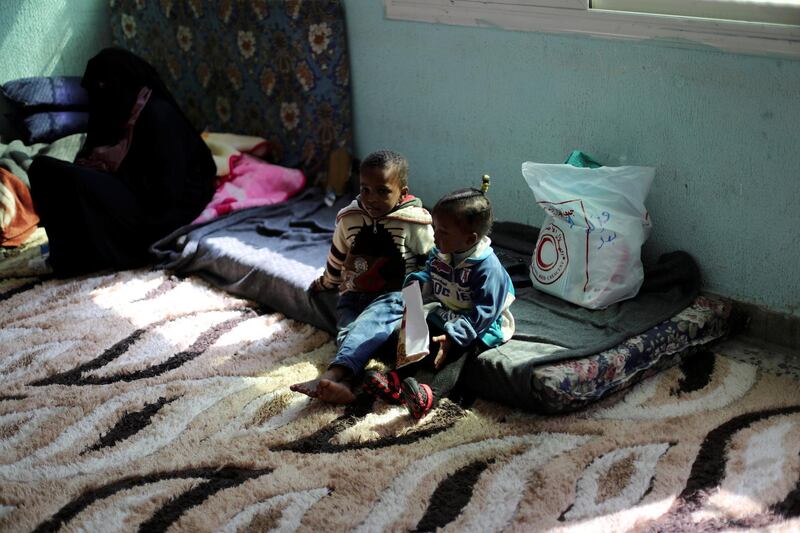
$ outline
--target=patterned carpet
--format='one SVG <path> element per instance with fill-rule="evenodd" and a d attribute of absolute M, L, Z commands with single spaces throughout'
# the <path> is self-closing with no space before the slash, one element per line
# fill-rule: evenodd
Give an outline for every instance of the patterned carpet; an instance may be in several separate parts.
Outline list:
<path fill-rule="evenodd" d="M 590 408 L 569 416 L 541 417 L 479 400 L 467 409 L 446 402 L 420 422 L 414 423 L 402 409 L 362 400 L 345 408 L 324 405 L 287 391 L 290 384 L 319 374 L 334 351 L 329 334 L 264 311 L 191 278 L 181 280 L 142 270 L 65 281 L 7 280 L 0 283 L 0 531 L 408 531 L 708 531 L 753 528 L 772 531 L 800 531 L 800 390 L 794 377 L 768 374 L 749 363 L 709 351 Z"/>

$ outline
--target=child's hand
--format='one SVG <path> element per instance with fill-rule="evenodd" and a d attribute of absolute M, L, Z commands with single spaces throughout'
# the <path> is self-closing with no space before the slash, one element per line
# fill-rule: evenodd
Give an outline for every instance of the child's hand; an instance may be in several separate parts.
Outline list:
<path fill-rule="evenodd" d="M 434 361 L 434 365 L 436 369 L 440 368 L 446 358 L 448 352 L 452 344 L 452 340 L 446 335 L 444 334 L 442 335 L 431 337 L 431 341 L 439 344 L 439 349 Z"/>

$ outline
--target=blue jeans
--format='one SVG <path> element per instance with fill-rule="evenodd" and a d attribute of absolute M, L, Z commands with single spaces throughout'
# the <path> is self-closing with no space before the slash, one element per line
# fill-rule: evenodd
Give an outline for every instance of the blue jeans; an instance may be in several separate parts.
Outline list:
<path fill-rule="evenodd" d="M 379 347 L 386 342 L 398 327 L 402 319 L 404 304 L 401 291 L 386 293 L 354 293 L 350 292 L 340 295 L 337 305 L 337 353 L 331 365 L 343 366 L 351 370 L 354 376 L 360 375 L 370 358 Z"/>

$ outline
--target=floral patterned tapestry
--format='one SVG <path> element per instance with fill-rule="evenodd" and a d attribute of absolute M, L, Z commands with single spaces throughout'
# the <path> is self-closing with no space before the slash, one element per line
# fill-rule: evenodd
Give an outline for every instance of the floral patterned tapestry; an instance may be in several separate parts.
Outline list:
<path fill-rule="evenodd" d="M 348 56 L 343 8 L 339 0 L 111 0 L 112 35 L 115 43 L 140 55 L 154 65 L 187 115 L 199 129 L 265 137 L 270 143 L 269 161 L 303 170 L 311 181 L 324 178 L 330 152 L 342 146 L 352 153 L 351 106 Z"/>

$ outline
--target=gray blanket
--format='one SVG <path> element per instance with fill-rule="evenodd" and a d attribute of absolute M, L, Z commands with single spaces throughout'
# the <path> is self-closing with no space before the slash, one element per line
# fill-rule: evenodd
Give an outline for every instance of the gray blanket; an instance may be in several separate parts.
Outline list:
<path fill-rule="evenodd" d="M 152 250 L 163 266 L 180 274 L 196 274 L 228 292 L 254 301 L 267 308 L 333 333 L 336 328 L 335 310 L 336 298 L 335 290 L 311 294 L 306 289 L 324 268 L 332 239 L 336 213 L 351 201 L 353 197 L 343 197 L 330 207 L 324 205 L 321 191 L 312 188 L 281 204 L 245 209 L 201 225 L 191 225 L 180 228 L 154 244 Z"/>
<path fill-rule="evenodd" d="M 81 133 L 68 136 L 57 140 L 50 144 L 42 143 L 26 145 L 20 140 L 15 140 L 7 144 L 0 143 L 0 166 L 18 177 L 30 188 L 30 183 L 28 177 L 28 170 L 33 159 L 37 155 L 47 155 L 54 158 L 72 162 L 81 147 L 86 135 Z"/>

